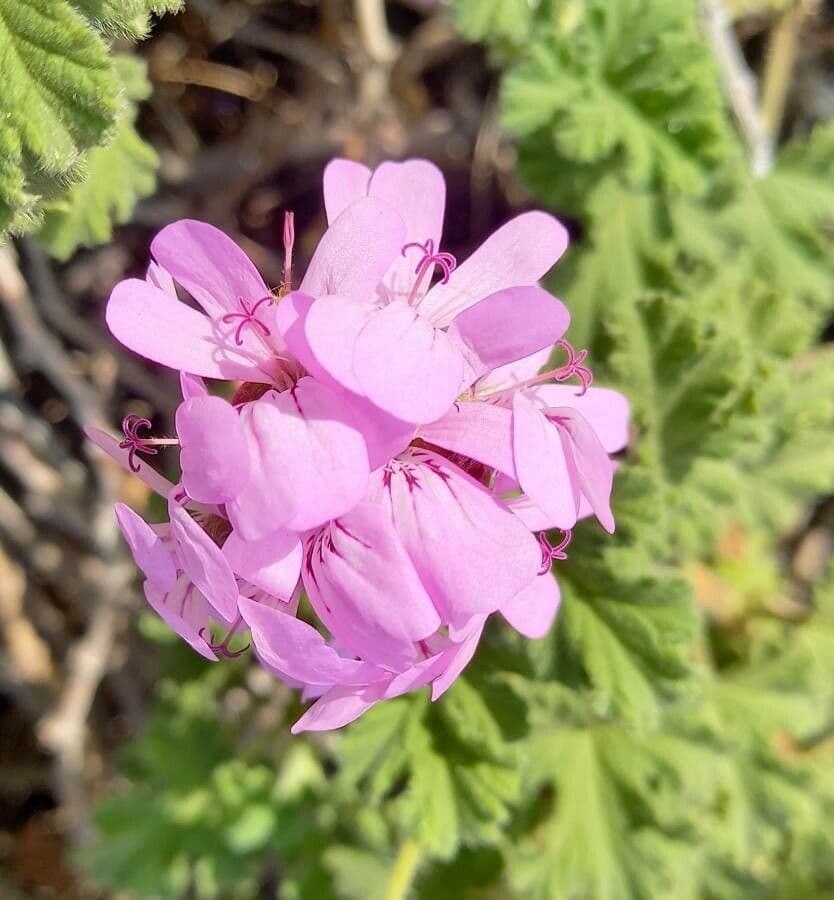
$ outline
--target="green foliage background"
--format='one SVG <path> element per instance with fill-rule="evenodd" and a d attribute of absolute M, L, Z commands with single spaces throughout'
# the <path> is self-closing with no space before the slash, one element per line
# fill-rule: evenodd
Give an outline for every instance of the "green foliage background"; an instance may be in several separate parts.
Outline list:
<path fill-rule="evenodd" d="M 598 381 L 626 392 L 634 408 L 634 438 L 616 485 L 617 536 L 610 540 L 591 525 L 580 527 L 567 562 L 557 567 L 565 602 L 551 637 L 526 642 L 499 626 L 490 631 L 472 667 L 440 704 L 418 694 L 383 704 L 337 735 L 299 739 L 288 736 L 298 702 L 240 664 L 208 668 L 171 643 L 153 719 L 124 759 L 125 785 L 97 808 L 101 842 L 79 860 L 99 884 L 142 897 L 253 898 L 275 884 L 282 900 L 369 900 L 491 898 L 534 900 L 732 900 L 800 900 L 834 895 L 834 572 L 806 597 L 786 569 L 785 540 L 810 504 L 834 485 L 834 351 L 818 341 L 834 307 L 834 123 L 785 144 L 771 173 L 754 179 L 718 84 L 716 66 L 688 0 L 456 0 L 452 13 L 463 36 L 486 45 L 501 73 L 503 125 L 517 142 L 519 175 L 537 203 L 573 220 L 582 234 L 551 284 L 573 312 L 572 342 L 590 348 Z M 39 220 L 42 238 L 62 257 L 80 242 L 103 240 L 153 183 L 154 154 L 135 136 L 130 110 L 146 89 L 141 71 L 105 50 L 109 36 L 143 37 L 150 14 L 178 5 L 167 0 L 0 0 L 1 59 L 28 72 L 19 92 L 0 95 L 0 227 L 19 228 Z M 19 109 L 31 103 L 42 113 L 23 121 Z M 114 176 L 79 181 L 85 169 Z"/>
<path fill-rule="evenodd" d="M 0 239 L 9 232 L 35 231 L 54 256 L 65 260 L 79 245 L 108 242 L 114 224 L 128 221 L 136 200 L 153 192 L 157 155 L 133 130 L 137 102 L 151 91 L 143 66 L 136 58 L 110 50 L 113 39 L 140 39 L 148 35 L 152 15 L 180 9 L 183 0 L 0 0 L 0 66 L 5 86 L 0 95 Z"/>

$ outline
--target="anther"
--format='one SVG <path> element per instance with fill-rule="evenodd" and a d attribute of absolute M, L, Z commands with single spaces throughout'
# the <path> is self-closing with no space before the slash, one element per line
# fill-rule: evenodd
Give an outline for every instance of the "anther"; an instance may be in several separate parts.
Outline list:
<path fill-rule="evenodd" d="M 565 551 L 572 539 L 572 530 L 563 530 L 563 536 L 558 545 L 552 546 L 545 531 L 539 534 L 539 542 L 542 553 L 542 566 L 539 572 L 540 575 L 546 574 L 549 570 L 554 560 L 567 560 L 567 555 Z"/>
<path fill-rule="evenodd" d="M 238 302 L 242 311 L 223 314 L 221 321 L 229 325 L 237 319 L 241 320 L 235 331 L 235 343 L 239 346 L 243 344 L 242 331 L 248 325 L 261 331 L 264 336 L 270 336 L 270 329 L 256 317 L 261 306 L 272 302 L 273 298 L 269 295 L 257 301 L 254 305 L 250 306 L 246 299 L 238 296 Z"/>
<path fill-rule="evenodd" d="M 174 446 L 179 444 L 178 439 L 170 439 L 143 437 L 138 433 L 142 429 L 148 429 L 152 426 L 150 420 L 133 413 L 126 416 L 122 422 L 122 427 L 124 438 L 118 445 L 120 449 L 128 450 L 128 465 L 132 472 L 136 473 L 140 472 L 140 465 L 136 458 L 137 453 L 143 453 L 147 455 L 157 455 L 159 446 Z"/>
<path fill-rule="evenodd" d="M 420 279 L 432 265 L 437 265 L 443 273 L 441 283 L 447 283 L 451 274 L 455 269 L 457 265 L 456 257 L 452 254 L 447 252 L 436 251 L 433 238 L 428 238 L 425 243 L 411 242 L 403 246 L 401 253 L 404 258 L 408 251 L 413 248 L 419 249 L 422 255 L 414 271 Z"/>

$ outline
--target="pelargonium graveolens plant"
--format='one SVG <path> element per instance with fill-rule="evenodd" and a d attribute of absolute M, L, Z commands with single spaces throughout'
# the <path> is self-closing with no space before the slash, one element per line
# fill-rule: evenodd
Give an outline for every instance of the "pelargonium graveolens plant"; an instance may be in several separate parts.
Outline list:
<path fill-rule="evenodd" d="M 431 684 L 433 700 L 445 691 L 471 659 L 489 614 L 498 612 L 521 633 L 533 639 L 547 633 L 561 601 L 550 563 L 562 558 L 576 520 L 593 514 L 608 532 L 615 527 L 609 502 L 615 465 L 609 456 L 626 443 L 628 406 L 621 394 L 591 386 L 592 373 L 565 339 L 569 311 L 536 283 L 567 249 L 567 232 L 553 217 L 539 212 L 522 213 L 495 232 L 462 265 L 440 247 L 446 189 L 439 169 L 423 160 L 381 164 L 374 172 L 357 163 L 335 159 L 324 172 L 324 200 L 329 224 L 296 291 L 292 289 L 293 219 L 285 218 L 285 280 L 279 292 L 270 291 L 243 250 L 213 226 L 189 220 L 173 223 L 155 238 L 147 277 L 118 283 L 108 303 L 106 319 L 113 335 L 133 352 L 181 372 L 182 401 L 176 413 L 176 438 L 150 438 L 148 420 L 128 416 L 122 441 L 90 428 L 89 437 L 168 501 L 169 522 L 150 525 L 124 504 L 115 508 L 121 530 L 144 577 L 148 603 L 195 650 L 211 661 L 234 655 L 229 640 L 248 628 L 260 664 L 316 701 L 293 727 L 295 732 L 344 726 L 379 701 Z M 141 459 L 170 445 L 179 447 L 181 479 L 174 485 Z M 235 382 L 231 402 L 209 393 L 204 378 Z M 301 592 L 305 592 L 323 631 L 296 616 Z M 556 344 L 567 358 L 563 365 L 541 372 Z M 180 302 L 175 284 L 189 293 L 201 310 Z M 546 535 L 555 528 L 563 533 L 556 543 Z"/>

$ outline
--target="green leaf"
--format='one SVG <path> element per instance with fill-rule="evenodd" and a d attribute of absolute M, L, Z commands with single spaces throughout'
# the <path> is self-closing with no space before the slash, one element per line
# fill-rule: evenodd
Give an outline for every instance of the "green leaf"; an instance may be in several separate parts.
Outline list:
<path fill-rule="evenodd" d="M 376 707 L 351 726 L 337 747 L 341 783 L 353 787 L 364 804 L 372 804 L 388 810 L 406 833 L 417 838 L 432 856 L 450 860 L 462 843 L 472 846 L 498 843 L 520 789 L 514 746 L 504 739 L 498 719 L 491 709 L 488 692 L 483 695 L 464 679 L 459 679 L 441 702 L 430 707 L 425 696 L 418 695 L 401 698 Z"/>
<path fill-rule="evenodd" d="M 473 0 L 455 0 L 453 7 L 454 21 L 457 28 L 468 39 L 474 41 L 508 41 L 514 44 L 519 44 L 527 38 L 535 9 L 539 0 Z"/>
<path fill-rule="evenodd" d="M 109 142 L 90 151 L 85 166 L 85 179 L 70 188 L 61 199 L 47 204 L 45 222 L 37 235 L 55 257 L 66 259 L 81 245 L 87 246 L 105 243 L 112 238 L 114 223 L 121 224 L 129 220 L 137 201 L 153 192 L 158 158 L 153 148 L 141 139 L 134 127 L 137 111 L 136 102 L 149 95 L 150 86 L 146 79 L 144 64 L 137 58 L 121 56 L 115 60 L 130 105 L 119 120 L 114 134 Z"/>
<path fill-rule="evenodd" d="M 754 368 L 746 345 L 732 328 L 719 329 L 690 312 L 687 301 L 655 296 L 635 305 L 616 307 L 605 326 L 613 347 L 608 362 L 612 380 L 633 402 L 633 420 L 641 438 L 634 454 L 660 491 L 665 514 L 656 531 L 657 546 L 680 554 L 711 547 L 721 522 L 715 518 L 721 509 L 728 512 L 742 473 L 734 458 L 766 439 L 752 399 Z"/>
<path fill-rule="evenodd" d="M 408 743 L 415 731 L 420 732 L 424 707 L 423 698 L 408 699 L 402 698 L 375 706 L 347 729 L 337 748 L 341 769 L 340 776 L 343 781 L 352 786 L 365 782 L 365 789 L 369 791 L 371 802 L 379 801 L 393 786 L 408 764 L 409 754 Z"/>
<path fill-rule="evenodd" d="M 531 748 L 531 766 L 528 775 L 533 784 L 546 785 L 554 792 L 552 807 L 508 860 L 511 884 L 520 896 L 534 900 L 568 897 L 578 900 L 634 900 L 659 896 L 683 897 L 688 873 L 686 844 L 662 832 L 664 810 L 657 783 L 668 770 L 658 763 L 650 748 L 611 725 L 580 729 L 553 729 L 540 731 Z"/>
<path fill-rule="evenodd" d="M 668 277 L 662 280 L 654 276 L 667 261 L 663 254 L 667 247 L 661 206 L 650 192 L 629 188 L 615 177 L 595 175 L 596 184 L 583 195 L 581 206 L 592 226 L 587 241 L 570 250 L 564 263 L 556 268 L 548 284 L 558 296 L 564 297 L 572 315 L 569 339 L 577 346 L 592 346 L 595 362 L 601 358 L 596 344 L 600 331 L 616 308 L 631 305 L 651 288 L 668 289 L 674 284 Z M 564 196 L 564 189 L 558 186 L 549 200 L 555 209 L 571 208 L 572 200 Z M 535 186 L 538 177 L 531 177 L 529 163 L 525 164 L 522 146 L 522 171 Z M 570 177 L 563 182 L 568 186 L 576 181 Z"/>
<path fill-rule="evenodd" d="M 591 564 L 591 553 L 578 547 L 560 578 L 563 589 L 563 604 L 557 624 L 556 671 L 566 678 L 573 671 L 580 671 L 593 691 L 595 707 L 602 713 L 614 713 L 642 728 L 657 726 L 663 700 L 684 688 L 691 673 L 690 655 L 692 641 L 698 626 L 688 582 L 676 577 L 660 577 L 649 572 L 631 574 L 623 571 L 622 560 L 634 550 L 623 548 L 602 558 L 602 548 L 594 544 L 603 563 Z"/>
<path fill-rule="evenodd" d="M 585 11 L 560 25 L 541 29 L 545 38 L 534 41 L 520 62 L 507 73 L 502 86 L 503 116 L 508 131 L 522 138 L 540 132 L 548 135 L 557 156 L 586 167 L 604 161 L 618 166 L 632 184 L 645 185 L 660 183 L 685 192 L 702 192 L 706 186 L 705 175 L 725 153 L 726 121 L 710 54 L 698 33 L 690 5 L 659 0 L 592 0 Z"/>
<path fill-rule="evenodd" d="M 444 758 L 427 748 L 412 757 L 412 768 L 408 787 L 398 802 L 399 816 L 404 825 L 427 850 L 442 859 L 448 859 L 456 852 L 460 838 L 459 827 L 458 799 L 449 766 Z"/>
<path fill-rule="evenodd" d="M 37 198 L 55 196 L 69 180 L 77 178 L 84 151 L 108 138 L 121 108 L 119 81 L 103 41 L 88 27 L 83 17 L 63 0 L 0 0 L 0 67 L 5 85 L 0 100 L 0 233 L 11 227 L 18 229 L 35 218 Z"/>
<path fill-rule="evenodd" d="M 183 5 L 183 0 L 69 0 L 73 5 L 88 18 L 94 26 L 105 34 L 123 36 L 136 40 L 146 37 L 150 31 L 151 15 L 161 15 L 165 13 L 179 11 Z"/>
<path fill-rule="evenodd" d="M 741 180 L 741 189 L 722 213 L 718 223 L 727 228 L 733 242 L 745 246 L 751 267 L 780 291 L 803 296 L 812 302 L 830 309 L 834 300 L 831 273 L 834 262 L 834 238 L 829 227 L 834 218 L 834 123 L 817 126 L 808 139 L 796 139 L 785 147 L 772 171 L 765 178 L 754 179 L 748 175 Z"/>
<path fill-rule="evenodd" d="M 348 846 L 332 846 L 324 850 L 324 862 L 334 881 L 340 900 L 383 900 L 386 886 L 388 880 L 390 867 L 375 854 L 368 851 Z"/>

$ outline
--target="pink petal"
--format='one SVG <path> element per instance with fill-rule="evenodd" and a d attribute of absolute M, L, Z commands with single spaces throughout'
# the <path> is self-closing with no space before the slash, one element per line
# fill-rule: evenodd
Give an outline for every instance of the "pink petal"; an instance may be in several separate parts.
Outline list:
<path fill-rule="evenodd" d="M 617 391 L 605 388 L 590 387 L 584 395 L 578 396 L 578 387 L 565 384 L 545 384 L 528 389 L 524 392 L 543 408 L 568 407 L 578 410 L 594 430 L 607 453 L 616 453 L 628 444 L 629 406 L 627 399 Z"/>
<path fill-rule="evenodd" d="M 283 299 L 278 308 L 278 326 L 290 352 L 312 376 L 342 392 L 343 402 L 356 428 L 362 433 L 367 446 L 371 471 L 385 463 L 409 444 L 415 426 L 389 415 L 358 394 L 362 392 L 353 372 L 354 344 L 357 336 L 376 307 L 372 304 L 331 296 L 315 299 L 296 291 Z"/>
<path fill-rule="evenodd" d="M 505 501 L 507 506 L 525 525 L 532 532 L 545 531 L 560 527 L 525 494 Z M 582 498 L 580 498 L 580 514 L 577 518 L 581 518 Z"/>
<path fill-rule="evenodd" d="M 283 528 L 299 532 L 314 528 L 352 508 L 364 496 L 369 472 L 366 445 L 360 433 L 350 420 L 337 393 L 306 376 L 291 390 L 280 393 L 272 392 L 242 408 L 241 418 L 249 447 L 251 477 L 245 489 L 226 507 L 235 528 L 245 540 L 257 540 Z"/>
<path fill-rule="evenodd" d="M 217 657 L 206 639 L 201 635 L 200 630 L 208 634 L 209 615 L 206 601 L 195 589 L 187 577 L 181 576 L 174 588 L 168 594 L 149 582 L 144 583 L 144 592 L 148 603 L 170 628 L 190 645 L 198 654 L 211 661 L 217 661 Z"/>
<path fill-rule="evenodd" d="M 239 310 L 239 298 L 254 302 L 270 294 L 269 290 L 252 262 L 244 251 L 223 232 L 209 224 L 194 220 L 184 219 L 168 225 L 159 232 L 151 244 L 151 252 L 156 260 L 202 307 L 212 317 Z"/>
<path fill-rule="evenodd" d="M 435 165 L 424 160 L 414 159 L 403 162 L 383 162 L 373 173 L 368 192 L 370 197 L 384 202 L 397 211 L 405 223 L 405 234 L 403 245 L 414 242 L 424 244 L 431 239 L 436 251 L 441 249 L 440 245 L 445 207 L 446 191 L 443 175 Z M 406 299 L 417 278 L 415 269 L 422 256 L 420 249 L 412 248 L 404 255 L 400 251 L 383 279 L 389 290 L 391 299 Z M 428 276 L 424 281 L 418 297 L 423 295 L 429 287 Z"/>
<path fill-rule="evenodd" d="M 496 405 L 477 401 L 465 401 L 455 405 L 440 419 L 419 429 L 418 436 L 427 442 L 478 461 L 516 480 L 516 474 L 513 452 L 512 414 L 510 410 Z"/>
<path fill-rule="evenodd" d="M 277 308 L 276 323 L 289 351 L 312 376 L 326 383 L 339 386 L 355 393 L 362 393 L 353 369 L 354 347 L 357 338 L 370 316 L 377 308 L 373 303 L 328 295 L 316 299 L 300 292 L 293 292 L 284 298 Z"/>
<path fill-rule="evenodd" d="M 247 484 L 250 470 L 248 449 L 240 418 L 234 407 L 222 398 L 214 396 L 203 396 L 184 401 L 177 409 L 175 420 L 177 433 L 181 443 L 180 461 L 183 487 L 190 498 L 202 503 L 225 503 L 234 499 Z"/>
<path fill-rule="evenodd" d="M 383 697 L 385 690 L 385 682 L 362 687 L 354 687 L 338 685 L 332 688 L 311 706 L 292 726 L 291 733 L 298 734 L 307 731 L 325 731 L 343 727 L 358 718 Z"/>
<path fill-rule="evenodd" d="M 370 169 L 364 165 L 347 159 L 335 158 L 326 167 L 323 174 L 323 184 L 324 200 L 328 224 L 332 224 L 345 209 L 353 203 L 367 195 L 371 174 Z"/>
<path fill-rule="evenodd" d="M 438 700 L 451 686 L 471 660 L 477 648 L 487 616 L 475 616 L 471 621 L 469 626 L 471 630 L 451 651 L 447 651 L 446 667 L 442 674 L 434 681 L 432 688 L 432 701 Z"/>
<path fill-rule="evenodd" d="M 204 381 L 201 377 L 192 375 L 186 372 L 180 372 L 180 384 L 182 396 L 185 401 L 193 398 L 207 396 L 209 392 Z"/>
<path fill-rule="evenodd" d="M 106 322 L 113 335 L 124 345 L 135 352 L 162 365 L 206 377 L 222 379 L 265 380 L 258 367 L 264 360 L 234 346 L 227 333 L 234 325 L 220 326 L 201 313 L 151 285 L 138 279 L 129 279 L 116 284 L 106 307 Z"/>
<path fill-rule="evenodd" d="M 383 410 L 400 419 L 416 423 L 433 422 L 447 412 L 460 391 L 463 375 L 463 358 L 445 333 L 433 327 L 418 314 L 415 309 L 402 302 L 395 302 L 375 312 L 360 333 L 355 345 L 353 366 L 362 393 Z"/>
<path fill-rule="evenodd" d="M 497 230 L 464 262 L 451 275 L 447 284 L 437 283 L 419 305 L 422 314 L 440 328 L 449 325 L 455 317 L 481 299 L 509 287 L 534 284 L 547 273 L 564 252 L 568 243 L 567 231 L 554 217 L 541 212 L 528 212 L 518 216 Z"/>
<path fill-rule="evenodd" d="M 549 570 L 539 576 L 501 608 L 501 613 L 511 626 L 527 638 L 536 639 L 545 636 L 551 628 L 560 604 L 561 598 L 558 583 Z"/>
<path fill-rule="evenodd" d="M 491 612 L 499 608 L 534 578 L 541 564 L 541 554 L 536 540 L 518 519 L 479 483 L 442 457 L 426 451 L 411 451 L 410 455 L 396 460 L 385 470 L 372 474 L 369 498 L 385 505 L 397 532 L 444 624 L 461 627 L 474 616 Z"/>
<path fill-rule="evenodd" d="M 221 550 L 181 506 L 171 501 L 169 505 L 171 532 L 180 565 L 198 590 L 203 594 L 214 609 L 227 621 L 234 621 L 237 616 L 238 591 L 235 576 Z"/>
<path fill-rule="evenodd" d="M 414 664 L 404 671 L 392 677 L 385 691 L 385 699 L 390 699 L 423 687 L 442 675 L 446 670 L 451 659 L 449 650 L 444 650 Z M 450 645 L 455 650 L 457 645 Z"/>
<path fill-rule="evenodd" d="M 401 452 L 406 449 L 414 436 L 415 426 L 392 416 L 380 409 L 367 399 L 341 390 L 339 396 L 345 412 L 354 426 L 362 435 L 366 445 L 369 462 L 369 469 L 372 471 L 384 465 Z"/>
<path fill-rule="evenodd" d="M 449 330 L 452 341 L 460 344 L 472 371 L 472 381 L 488 372 L 501 366 L 527 358 L 535 352 L 551 347 L 563 336 L 570 322 L 570 316 L 566 307 L 546 291 L 537 287 L 516 287 L 503 290 L 489 296 L 469 308 L 456 317 Z"/>
<path fill-rule="evenodd" d="M 582 494 L 588 501 L 596 516 L 607 532 L 613 533 L 615 525 L 610 503 L 610 497 L 613 484 L 614 464 L 609 458 L 594 430 L 585 418 L 576 409 L 562 408 L 552 410 L 550 414 L 559 416 L 559 431 L 566 455 L 571 466 L 575 471 Z"/>
<path fill-rule="evenodd" d="M 316 685 L 344 684 L 349 685 L 364 685 L 385 679 L 389 676 L 385 671 L 358 660 L 341 657 L 314 628 L 301 620 L 241 596 L 240 610 L 251 631 L 253 644 L 260 658 L 269 666 L 302 683 Z"/>
<path fill-rule="evenodd" d="M 119 447 L 119 440 L 97 428 L 91 427 L 84 427 L 86 437 L 126 470 L 130 470 L 128 461 L 129 457 L 129 451 Z M 143 483 L 160 496 L 167 498 L 174 486 L 173 484 L 143 461 L 135 460 L 139 467 L 139 471 L 134 473 Z"/>
<path fill-rule="evenodd" d="M 269 594 L 285 600 L 292 596 L 298 582 L 302 559 L 301 543 L 296 533 L 280 530 L 257 541 L 246 541 L 233 530 L 222 546 L 222 552 L 237 575 Z"/>
<path fill-rule="evenodd" d="M 440 618 L 408 556 L 393 530 L 386 510 L 373 503 L 363 502 L 341 518 L 329 524 L 311 540 L 306 549 L 307 557 L 302 577 L 309 598 L 318 616 L 340 645 L 374 663 L 401 670 L 415 662 L 414 643 L 434 633 L 440 625 Z"/>
<path fill-rule="evenodd" d="M 402 247 L 404 241 L 405 225 L 397 213 L 385 204 L 365 197 L 346 208 L 324 234 L 311 260 L 299 290 L 315 297 L 335 294 L 358 300 L 367 300 L 373 297 L 381 279 Z"/>
<path fill-rule="evenodd" d="M 521 391 L 513 396 L 513 446 L 518 481 L 521 488 L 557 528 L 570 529 L 576 523 L 579 501 L 579 485 L 568 463 L 559 430 L 545 416 Z"/>
<path fill-rule="evenodd" d="M 147 282 L 174 297 L 177 297 L 176 287 L 172 276 L 163 268 L 152 260 L 147 270 L 146 277 Z"/>
<path fill-rule="evenodd" d="M 129 547 L 134 560 L 149 582 L 164 593 L 172 589 L 177 579 L 176 569 L 170 553 L 159 536 L 141 517 L 125 504 L 118 503 L 113 507 L 119 527 Z"/>
<path fill-rule="evenodd" d="M 483 398 L 495 395 L 513 388 L 520 383 L 536 376 L 548 362 L 552 353 L 552 347 L 547 347 L 516 362 L 501 366 L 481 377 L 473 387 L 473 393 L 476 398 Z"/>

